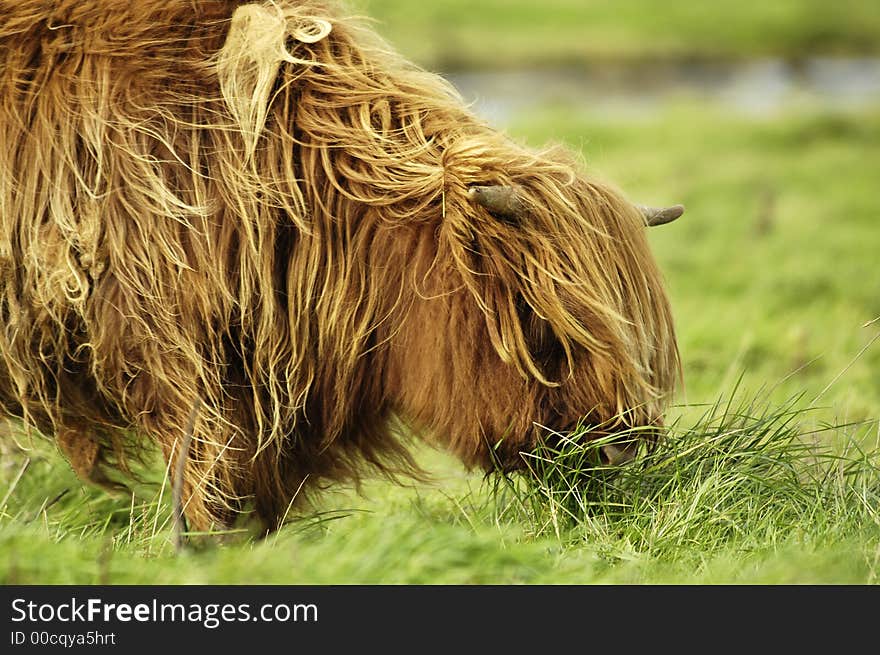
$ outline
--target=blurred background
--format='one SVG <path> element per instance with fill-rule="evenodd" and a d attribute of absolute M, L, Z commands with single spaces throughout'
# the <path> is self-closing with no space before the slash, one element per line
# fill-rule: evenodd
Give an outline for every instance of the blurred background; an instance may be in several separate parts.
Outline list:
<path fill-rule="evenodd" d="M 619 186 L 632 200 L 657 205 L 684 203 L 688 211 L 678 223 L 650 232 L 651 242 L 668 281 L 678 325 L 686 388 L 679 401 L 703 404 L 731 392 L 742 375 L 741 387 L 779 400 L 803 393 L 802 403 L 823 406 L 835 419 L 864 420 L 880 417 L 880 343 L 875 343 L 880 326 L 880 266 L 880 9 L 875 1 L 719 0 L 714 2 L 626 0 L 435 0 L 429 4 L 404 0 L 361 0 L 356 6 L 377 21 L 375 28 L 408 58 L 449 78 L 480 114 L 530 147 L 562 142 L 581 152 L 590 172 Z"/>

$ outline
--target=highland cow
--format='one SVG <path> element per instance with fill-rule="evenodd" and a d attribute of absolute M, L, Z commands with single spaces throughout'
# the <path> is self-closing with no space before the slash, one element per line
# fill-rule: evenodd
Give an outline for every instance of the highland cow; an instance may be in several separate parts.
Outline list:
<path fill-rule="evenodd" d="M 659 425 L 679 376 L 679 360 L 669 303 L 645 236 L 645 226 L 675 219 L 682 209 L 650 210 L 631 203 L 612 187 L 589 176 L 577 158 L 558 148 L 533 153 L 474 116 L 448 82 L 400 58 L 367 27 L 326 0 L 290 0 L 244 5 L 230 0 L 0 0 L 0 401 L 3 411 L 55 439 L 81 478 L 111 485 L 143 444 L 158 444 L 169 464 L 182 464 L 187 519 L 197 529 L 230 524 L 242 512 L 253 510 L 269 530 L 276 527 L 294 500 L 336 482 L 356 482 L 367 472 L 418 474 L 407 443 L 412 434 L 454 452 L 468 467 L 517 469 L 541 440 L 583 424 L 603 429 Z M 626 446 L 604 450 L 612 463 L 631 454 Z"/>

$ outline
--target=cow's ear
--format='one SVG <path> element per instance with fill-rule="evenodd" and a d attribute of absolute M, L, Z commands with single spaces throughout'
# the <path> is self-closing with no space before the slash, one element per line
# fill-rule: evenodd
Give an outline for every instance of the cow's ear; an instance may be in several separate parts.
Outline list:
<path fill-rule="evenodd" d="M 315 66 L 315 62 L 293 56 L 287 46 L 292 42 L 314 43 L 330 35 L 332 24 L 323 18 L 285 14 L 279 7 L 249 4 L 239 7 L 233 14 L 225 44 L 214 60 L 224 101 L 244 141 L 246 157 L 252 157 L 266 122 L 272 93 L 282 62 Z"/>
<path fill-rule="evenodd" d="M 470 186 L 468 192 L 469 200 L 481 206 L 494 216 L 507 222 L 518 224 L 523 220 L 526 212 L 525 204 L 519 194 L 520 187 L 495 185 L 493 186 Z"/>

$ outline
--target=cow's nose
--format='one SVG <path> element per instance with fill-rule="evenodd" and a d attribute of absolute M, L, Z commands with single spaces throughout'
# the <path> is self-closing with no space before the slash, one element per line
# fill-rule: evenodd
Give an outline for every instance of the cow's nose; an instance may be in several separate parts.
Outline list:
<path fill-rule="evenodd" d="M 631 447 L 623 447 L 613 444 L 607 444 L 600 447 L 602 463 L 611 466 L 618 466 L 632 461 L 635 457 L 635 448 Z"/>

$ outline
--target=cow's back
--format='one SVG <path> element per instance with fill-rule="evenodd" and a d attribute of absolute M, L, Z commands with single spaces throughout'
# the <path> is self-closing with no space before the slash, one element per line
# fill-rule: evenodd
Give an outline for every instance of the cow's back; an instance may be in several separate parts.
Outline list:
<path fill-rule="evenodd" d="M 0 349 L 0 399 L 8 412 L 29 417 L 45 431 L 67 420 L 61 415 L 84 416 L 105 424 L 123 420 L 102 399 L 113 380 L 94 376 L 98 369 L 113 369 L 114 363 L 91 356 L 100 349 L 101 334 L 117 342 L 105 354 L 123 358 L 134 337 L 106 317 L 125 314 L 126 290 L 142 285 L 160 292 L 159 262 L 154 254 L 132 246 L 164 240 L 167 261 L 181 259 L 187 246 L 186 230 L 172 227 L 177 218 L 183 224 L 207 213 L 199 205 L 197 183 L 186 179 L 189 165 L 177 156 L 194 142 L 183 126 L 217 113 L 210 106 L 221 102 L 212 58 L 223 44 L 237 2 L 168 0 L 133 2 L 126 0 L 0 0 Z M 168 314 L 181 310 L 173 298 L 165 298 Z M 113 303 L 119 307 L 112 314 L 101 311 Z M 115 381 L 125 386 L 130 371 Z"/>

